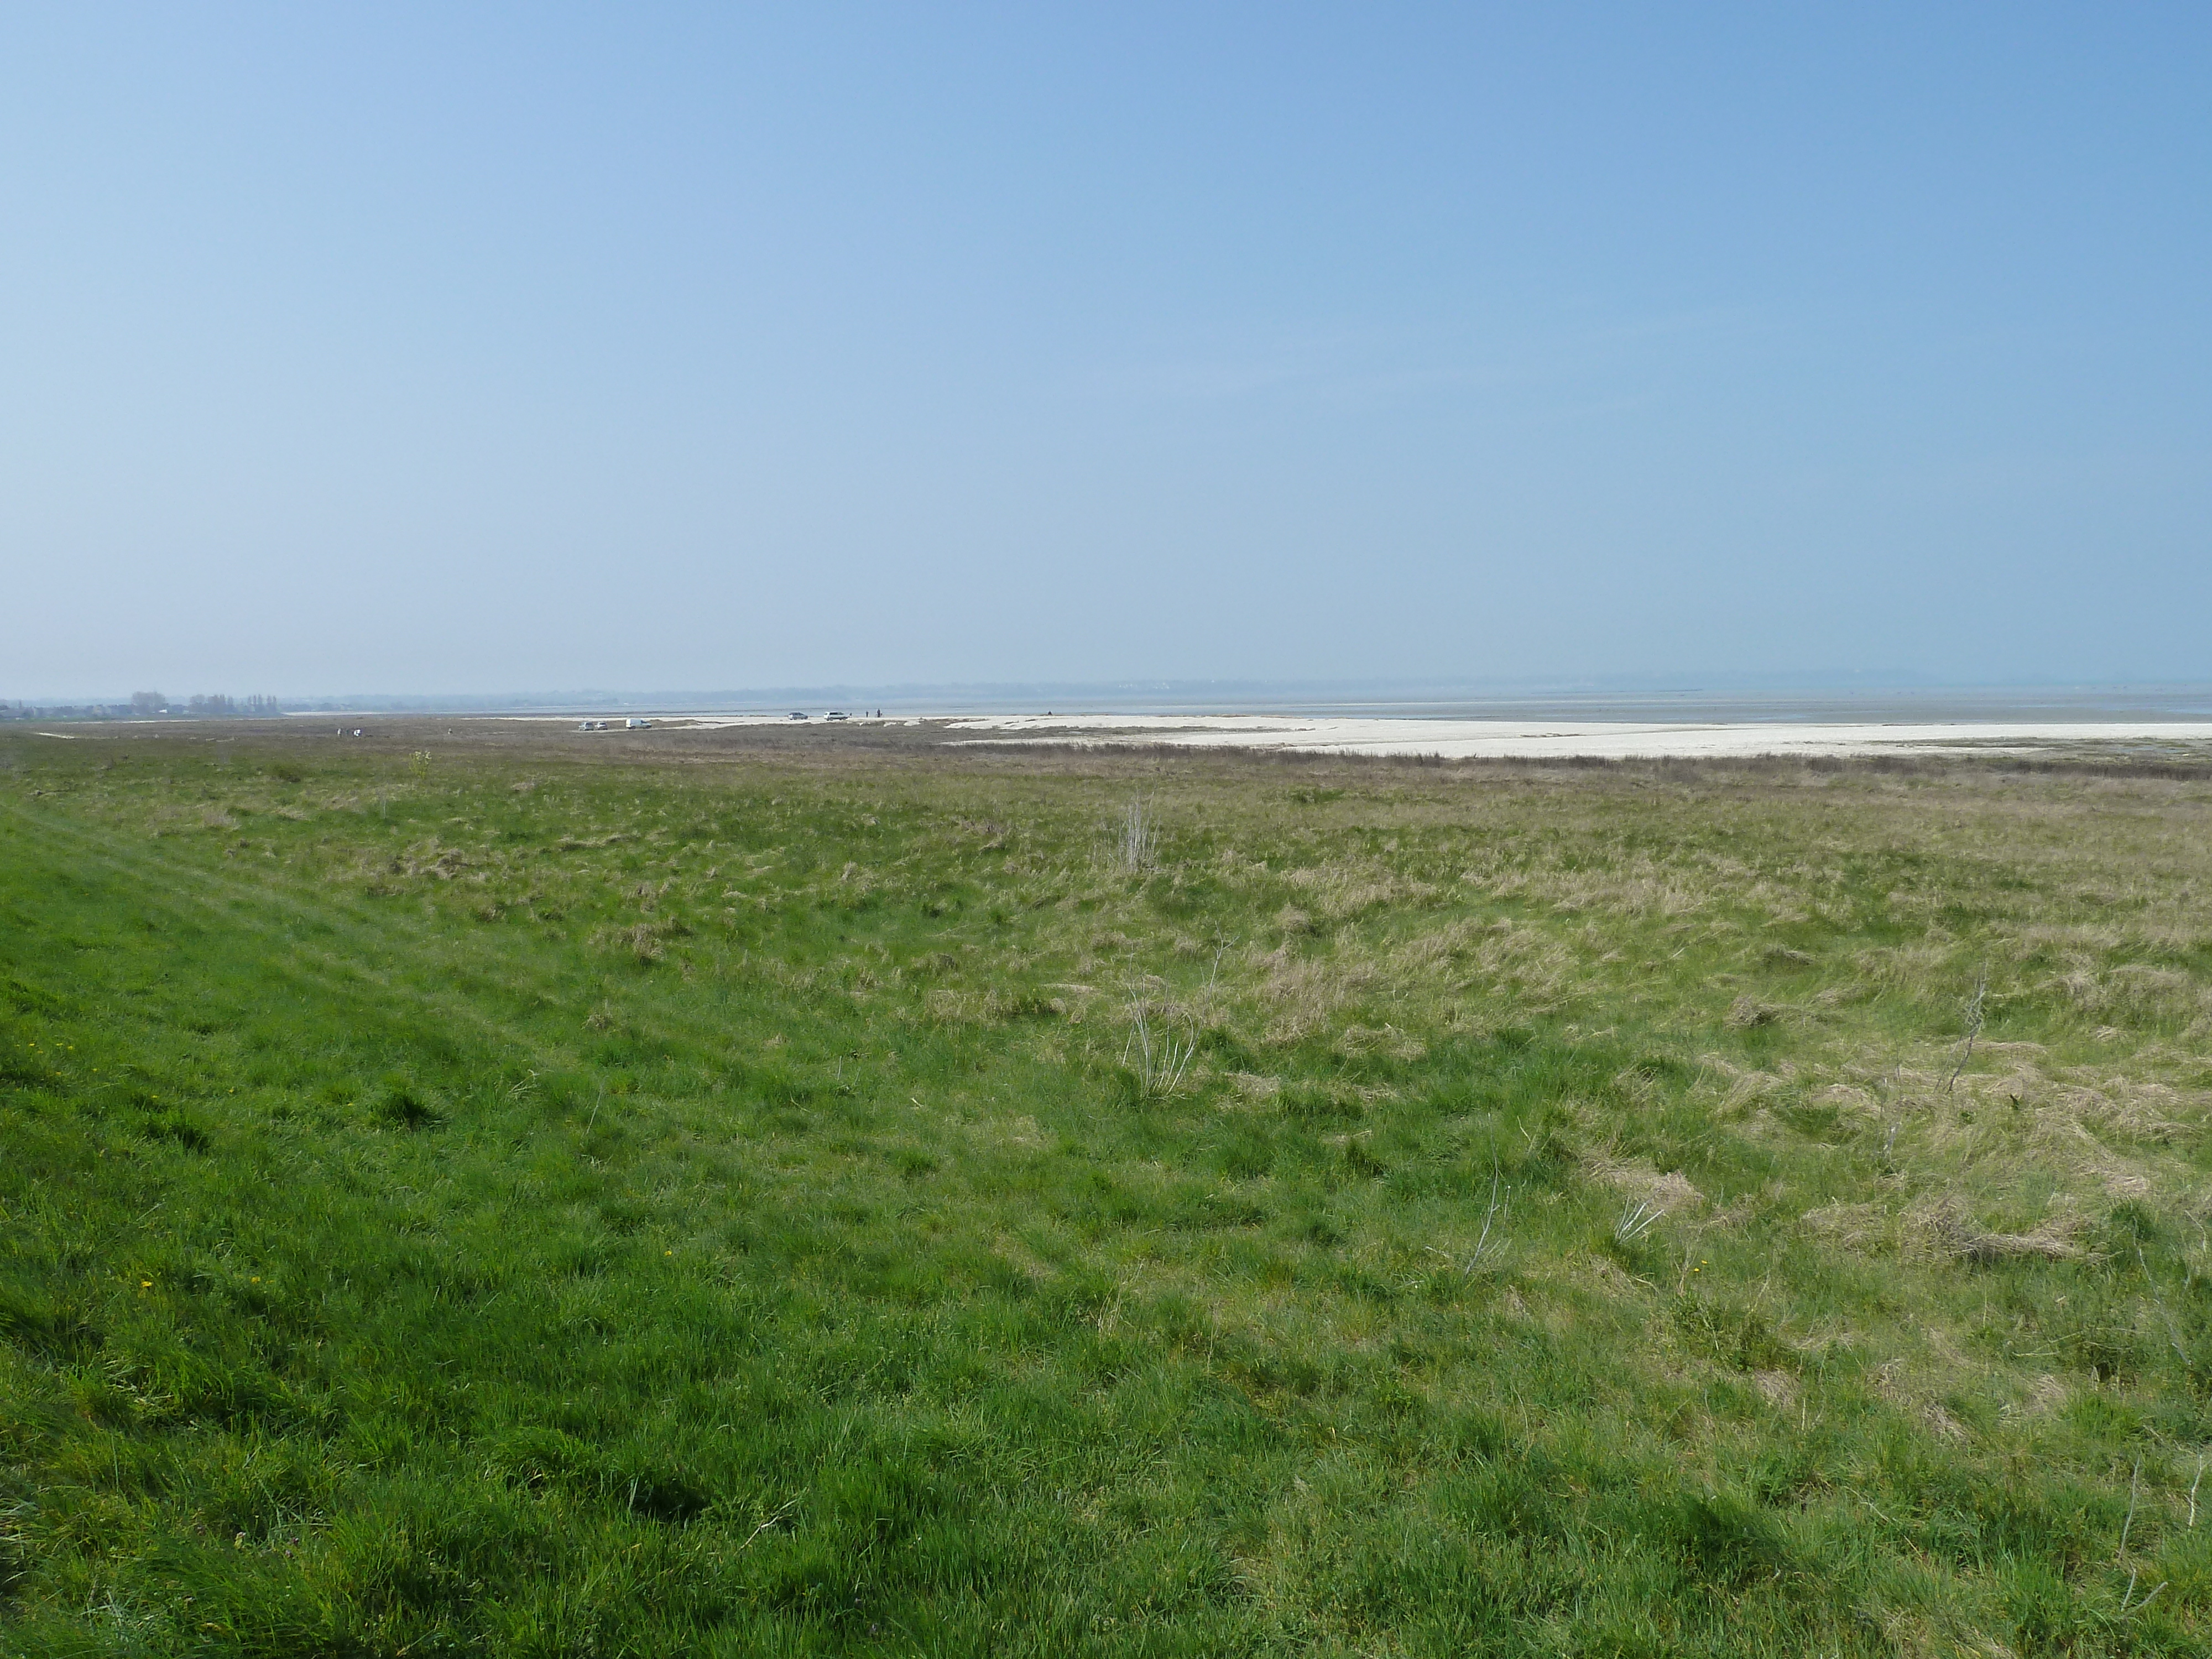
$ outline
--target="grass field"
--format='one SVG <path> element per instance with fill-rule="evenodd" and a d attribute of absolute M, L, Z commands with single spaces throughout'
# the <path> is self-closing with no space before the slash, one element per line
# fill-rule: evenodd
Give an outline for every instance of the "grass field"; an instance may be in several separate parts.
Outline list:
<path fill-rule="evenodd" d="M 0 739 L 0 1647 L 20 1654 L 2172 1654 L 2212 1650 L 2211 782 L 2177 777 L 1780 765 L 1540 768 L 953 753 L 788 738 L 600 745 L 442 734 L 376 745 L 275 736 Z"/>

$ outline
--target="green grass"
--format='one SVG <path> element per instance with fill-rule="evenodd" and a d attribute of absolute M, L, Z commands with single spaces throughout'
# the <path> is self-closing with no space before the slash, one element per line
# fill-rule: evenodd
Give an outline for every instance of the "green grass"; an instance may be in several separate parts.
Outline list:
<path fill-rule="evenodd" d="M 2212 1481 L 2190 1497 L 2212 1450 L 2212 785 L 2175 780 L 1746 768 L 1446 768 L 1036 758 L 592 764 L 507 753 L 405 757 L 57 742 L 0 741 L 0 1649 L 26 1653 L 2192 1654 L 2212 1644 Z M 1128 1048 L 1133 1004 L 1198 1049 L 1180 1087 L 1148 1090 Z M 1121 817 L 1140 789 L 1161 833 L 1151 869 L 1117 868 Z M 1984 976 L 1986 1022 L 1960 1072 L 1968 1000 Z"/>

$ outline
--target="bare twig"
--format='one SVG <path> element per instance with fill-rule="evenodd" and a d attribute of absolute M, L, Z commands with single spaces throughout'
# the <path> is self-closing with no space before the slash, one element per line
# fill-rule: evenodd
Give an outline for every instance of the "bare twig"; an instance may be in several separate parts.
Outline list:
<path fill-rule="evenodd" d="M 2138 1574 L 2131 1570 L 2128 1588 L 2124 1592 L 2119 1612 L 2123 1616 L 2131 1612 L 2130 1604 Z M 2170 1581 L 2162 1581 L 2138 1602 L 2133 1602 L 2132 1611 L 2138 1613 L 2151 1602 L 2160 1591 L 2166 1588 Z"/>
<path fill-rule="evenodd" d="M 1506 1206 L 1502 1188 L 1502 1176 L 1493 1155 L 1493 1176 L 1488 1206 L 1481 1231 L 1473 1251 L 1462 1265 L 1450 1253 L 1433 1246 L 1425 1247 L 1427 1251 L 1459 1267 L 1463 1275 L 1470 1275 L 1487 1261 L 1502 1254 L 1507 1242 L 1502 1237 L 1492 1243 L 1491 1237 L 1493 1223 Z"/>
<path fill-rule="evenodd" d="M 1127 807 L 1119 831 L 1116 850 L 1116 861 L 1126 872 L 1138 874 L 1153 866 L 1157 852 L 1158 833 L 1156 823 L 1147 813 L 1142 796 L 1133 798 Z"/>
<path fill-rule="evenodd" d="M 1966 1006 L 1966 1034 L 1960 1055 L 1946 1085 L 1947 1095 L 1952 1091 L 1966 1064 L 1970 1060 L 1977 1040 L 1984 1025 L 1986 971 L 1978 975 L 1974 993 Z"/>
<path fill-rule="evenodd" d="M 1471 1274 L 1485 1260 L 1487 1255 L 1504 1249 L 1504 1242 L 1502 1238 L 1494 1247 L 1490 1243 L 1492 1224 L 1501 1208 L 1501 1176 L 1493 1152 L 1493 1176 L 1488 1206 L 1478 1242 L 1463 1270 L 1464 1273 Z"/>
<path fill-rule="evenodd" d="M 2116 1560 L 2124 1554 L 2138 1499 L 2142 1459 L 2139 1455 L 2135 1464 L 2130 1484 L 2130 1499 L 2116 1553 Z"/>
<path fill-rule="evenodd" d="M 793 1498 L 757 1526 L 744 1541 L 736 1549 L 740 1552 L 748 1547 L 764 1532 L 776 1525 L 799 1506 L 799 1499 Z"/>

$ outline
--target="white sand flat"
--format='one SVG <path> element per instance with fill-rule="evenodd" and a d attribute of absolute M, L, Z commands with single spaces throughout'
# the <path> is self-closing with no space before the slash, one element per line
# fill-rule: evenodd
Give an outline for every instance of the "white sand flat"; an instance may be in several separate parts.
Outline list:
<path fill-rule="evenodd" d="M 975 743 L 1071 742 L 1103 744 L 1152 744 L 1371 755 L 1432 755 L 1448 758 L 1623 758 L 1980 752 L 2027 753 L 2094 744 L 2212 744 L 2212 722 L 2156 721 L 2093 722 L 1965 721 L 1906 723 L 1720 722 L 1686 723 L 1334 717 L 1305 719 L 1261 716 L 1054 715 L 964 716 L 945 722 Z"/>

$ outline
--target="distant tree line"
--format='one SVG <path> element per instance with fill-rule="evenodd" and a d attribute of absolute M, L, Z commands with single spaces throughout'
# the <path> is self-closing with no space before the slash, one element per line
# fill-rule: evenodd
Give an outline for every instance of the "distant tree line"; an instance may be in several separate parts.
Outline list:
<path fill-rule="evenodd" d="M 157 691 L 135 691 L 128 702 L 104 704 L 41 705 L 0 701 L 0 720 L 27 720 L 187 718 L 237 719 L 274 716 L 283 713 L 283 706 L 274 696 L 253 696 L 240 698 L 221 694 L 202 694 L 173 700 Z"/>

